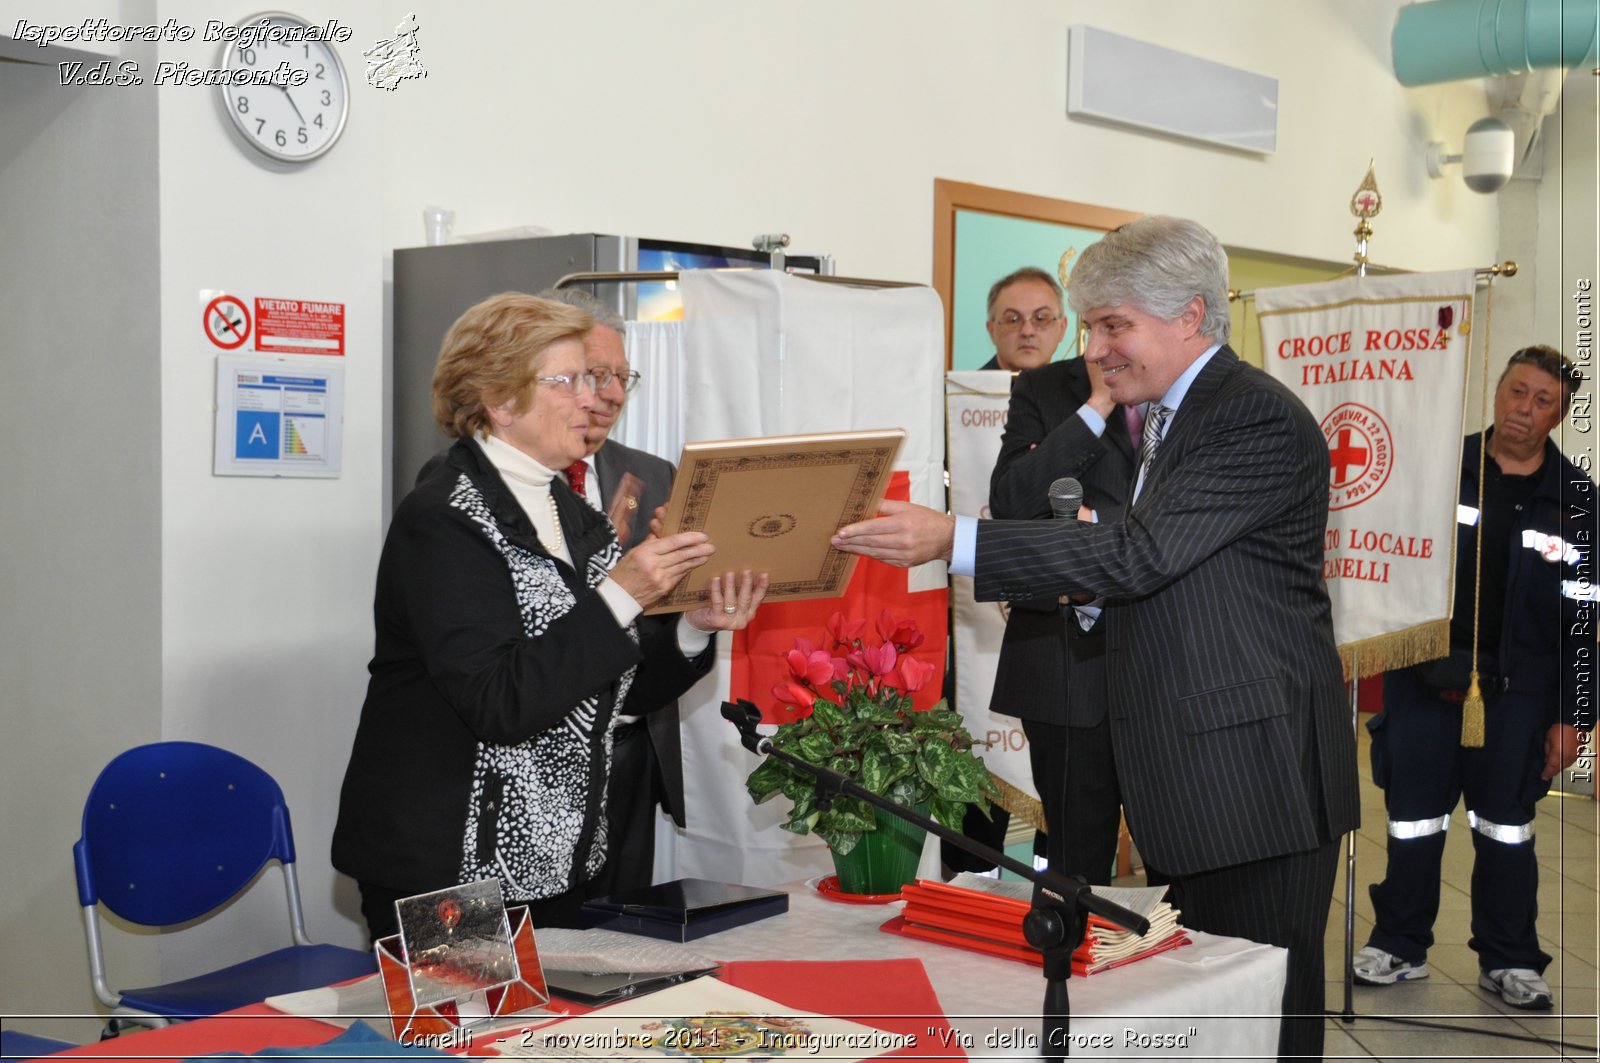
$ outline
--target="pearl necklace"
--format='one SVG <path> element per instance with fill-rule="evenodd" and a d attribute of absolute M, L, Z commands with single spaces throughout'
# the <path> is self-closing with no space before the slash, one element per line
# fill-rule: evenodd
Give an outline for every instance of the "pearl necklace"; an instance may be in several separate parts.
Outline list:
<path fill-rule="evenodd" d="M 553 542 L 545 544 L 548 551 L 553 554 L 559 555 L 564 545 L 564 538 L 561 527 L 558 504 L 554 496 L 554 491 L 547 486 L 547 498 L 553 523 Z"/>

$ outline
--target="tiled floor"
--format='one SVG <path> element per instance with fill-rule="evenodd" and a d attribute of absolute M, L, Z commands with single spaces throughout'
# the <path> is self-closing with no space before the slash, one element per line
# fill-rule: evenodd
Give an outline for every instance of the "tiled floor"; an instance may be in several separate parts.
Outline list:
<path fill-rule="evenodd" d="M 1460 809 L 1453 815 L 1445 852 L 1440 915 L 1436 925 L 1428 979 L 1385 987 L 1353 986 L 1350 1023 L 1343 1020 L 1346 906 L 1345 866 L 1341 866 L 1327 933 L 1327 1007 L 1337 1015 L 1329 1020 L 1325 1059 L 1440 1059 L 1459 1060 L 1548 1059 L 1595 1060 L 1600 993 L 1597 906 L 1600 806 L 1588 797 L 1552 795 L 1540 803 L 1535 830 L 1540 872 L 1538 924 L 1542 946 L 1555 960 L 1544 974 L 1554 993 L 1555 1009 L 1545 1013 L 1517 1011 L 1477 985 L 1477 956 L 1468 948 L 1472 844 Z M 1382 794 L 1371 782 L 1367 770 L 1367 735 L 1361 729 L 1362 825 L 1356 836 L 1354 948 L 1364 945 L 1373 922 L 1367 887 L 1384 876 L 1386 826 Z"/>
<path fill-rule="evenodd" d="M 1468 948 L 1472 843 L 1460 808 L 1453 814 L 1444 857 L 1440 912 L 1426 980 L 1381 987 L 1353 986 L 1346 1022 L 1345 955 L 1347 862 L 1342 859 L 1326 936 L 1328 1021 L 1325 1060 L 1489 1060 L 1528 1059 L 1595 1060 L 1600 1008 L 1600 919 L 1597 915 L 1597 854 L 1600 850 L 1600 805 L 1587 796 L 1550 795 L 1540 803 L 1535 829 L 1540 876 L 1538 927 L 1543 948 L 1555 958 L 1545 976 L 1555 995 L 1555 1008 L 1549 1012 L 1520 1012 L 1477 986 L 1477 956 Z M 1367 887 L 1382 878 L 1385 868 L 1386 821 L 1382 793 L 1370 781 L 1367 732 L 1361 728 L 1359 753 L 1362 793 L 1362 826 L 1356 834 L 1353 950 L 1363 947 L 1374 920 Z"/>

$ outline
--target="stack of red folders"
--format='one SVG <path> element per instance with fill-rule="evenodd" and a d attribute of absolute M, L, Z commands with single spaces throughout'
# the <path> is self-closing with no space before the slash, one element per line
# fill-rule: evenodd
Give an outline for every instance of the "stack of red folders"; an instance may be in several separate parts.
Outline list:
<path fill-rule="evenodd" d="M 1042 954 L 1026 942 L 1022 922 L 1030 909 L 1031 885 L 963 874 L 949 884 L 920 880 L 901 889 L 905 904 L 903 914 L 883 926 L 886 931 L 995 955 L 1042 966 Z M 1151 928 L 1143 938 L 1090 914 L 1084 940 L 1072 954 L 1073 975 L 1093 974 L 1189 943 L 1189 939 L 1177 921 L 1179 913 L 1164 899 L 1165 887 L 1130 889 L 1098 887 L 1094 891 L 1150 919 Z"/>

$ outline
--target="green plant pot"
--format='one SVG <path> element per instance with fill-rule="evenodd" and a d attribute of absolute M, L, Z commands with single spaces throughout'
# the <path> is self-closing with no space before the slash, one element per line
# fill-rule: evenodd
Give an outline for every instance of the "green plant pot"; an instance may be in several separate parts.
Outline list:
<path fill-rule="evenodd" d="M 874 808 L 878 830 L 865 833 L 855 847 L 847 854 L 832 853 L 841 893 L 873 895 L 899 893 L 903 886 L 916 880 L 926 832 L 923 828 L 906 822 Z M 926 815 L 926 808 L 917 808 L 918 813 Z"/>

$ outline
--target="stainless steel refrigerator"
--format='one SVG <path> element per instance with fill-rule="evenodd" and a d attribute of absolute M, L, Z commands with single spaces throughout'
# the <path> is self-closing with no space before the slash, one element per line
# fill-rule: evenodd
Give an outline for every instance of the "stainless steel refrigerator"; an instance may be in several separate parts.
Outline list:
<path fill-rule="evenodd" d="M 575 273 L 726 267 L 771 268 L 775 260 L 771 252 L 656 239 L 585 233 L 399 249 L 394 253 L 392 394 L 390 398 L 392 445 L 390 510 L 409 492 L 422 465 L 451 442 L 437 428 L 432 417 L 431 380 L 443 337 L 457 317 L 476 302 L 502 291 L 538 292 Z M 626 319 L 664 316 L 659 303 L 673 294 L 663 284 L 605 281 L 579 285 L 614 306 Z M 780 250 L 776 260 L 781 267 L 812 273 L 833 273 L 832 260 L 825 256 L 784 256 Z"/>

